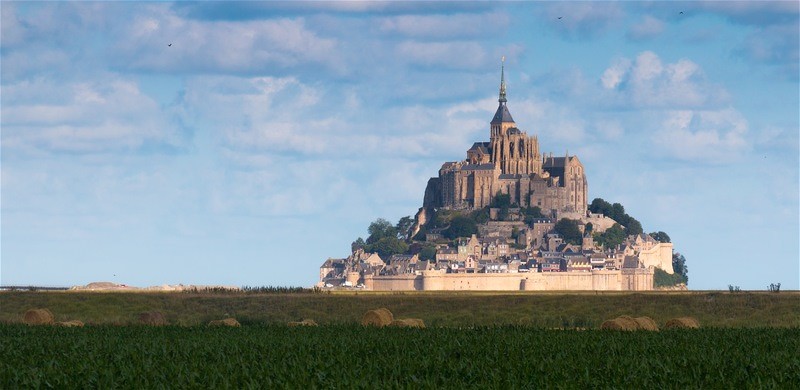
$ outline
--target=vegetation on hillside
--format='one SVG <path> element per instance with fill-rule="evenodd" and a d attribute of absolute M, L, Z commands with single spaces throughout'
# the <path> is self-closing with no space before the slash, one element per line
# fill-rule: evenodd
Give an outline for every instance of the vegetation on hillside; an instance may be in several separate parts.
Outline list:
<path fill-rule="evenodd" d="M 589 210 L 593 213 L 601 213 L 617 222 L 623 226 L 626 235 L 635 235 L 642 234 L 643 230 L 640 222 L 626 213 L 624 207 L 619 203 L 611 204 L 601 198 L 595 198 L 589 206 Z"/>

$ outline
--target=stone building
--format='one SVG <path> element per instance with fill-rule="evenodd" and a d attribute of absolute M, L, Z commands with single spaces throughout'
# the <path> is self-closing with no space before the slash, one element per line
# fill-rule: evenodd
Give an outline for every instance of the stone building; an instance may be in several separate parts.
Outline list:
<path fill-rule="evenodd" d="M 476 142 L 467 152 L 466 160 L 443 163 L 438 176 L 430 179 L 426 189 L 423 208 L 476 209 L 487 207 L 498 193 L 508 194 L 512 202 L 522 207 L 537 206 L 546 214 L 561 212 L 586 214 L 587 206 L 588 186 L 584 168 L 577 156 L 565 155 L 561 157 L 545 156 L 541 155 L 537 136 L 531 136 L 517 127 L 507 106 L 506 87 L 502 67 L 498 107 L 490 125 L 490 142 Z"/>

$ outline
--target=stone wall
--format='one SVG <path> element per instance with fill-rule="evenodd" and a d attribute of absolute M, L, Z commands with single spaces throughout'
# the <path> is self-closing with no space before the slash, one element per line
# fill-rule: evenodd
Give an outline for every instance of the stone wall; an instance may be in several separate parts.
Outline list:
<path fill-rule="evenodd" d="M 599 290 L 604 291 L 644 291 L 653 290 L 653 268 L 616 271 L 594 270 L 590 272 L 516 273 L 484 274 L 448 274 L 441 271 L 424 271 L 418 275 L 411 274 L 392 276 L 366 276 L 365 282 L 366 288 L 378 291 L 518 291 L 566 291 L 570 290 L 585 291 Z"/>

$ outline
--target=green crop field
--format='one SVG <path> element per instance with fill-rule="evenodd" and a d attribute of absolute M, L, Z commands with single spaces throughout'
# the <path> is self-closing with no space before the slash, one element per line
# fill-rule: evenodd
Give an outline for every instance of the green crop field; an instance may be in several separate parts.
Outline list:
<path fill-rule="evenodd" d="M 239 328 L 115 326 L 93 326 L 74 328 L 1 324 L 0 329 L 0 388 L 339 388 L 610 388 L 800 388 L 800 328 L 667 330 L 659 332 L 550 330 L 513 326 L 462 328 L 367 328 L 356 325 L 335 325 L 316 327 L 299 327 L 252 325 Z"/>

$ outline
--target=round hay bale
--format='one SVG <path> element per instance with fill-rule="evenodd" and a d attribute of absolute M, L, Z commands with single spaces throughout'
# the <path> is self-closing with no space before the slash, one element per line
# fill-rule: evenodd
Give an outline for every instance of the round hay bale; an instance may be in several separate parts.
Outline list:
<path fill-rule="evenodd" d="M 695 329 L 700 327 L 699 322 L 695 318 L 691 317 L 681 317 L 679 318 L 671 319 L 663 326 L 667 329 Z"/>
<path fill-rule="evenodd" d="M 624 329 L 622 330 L 636 330 L 640 329 L 639 325 L 635 319 L 629 316 L 620 316 L 615 319 L 620 323 L 621 323 Z"/>
<path fill-rule="evenodd" d="M 53 324 L 54 320 L 53 314 L 49 310 L 45 308 L 46 309 L 31 309 L 26 311 L 23 317 L 23 322 L 28 325 L 48 325 Z"/>
<path fill-rule="evenodd" d="M 239 327 L 241 326 L 239 322 L 234 318 L 225 318 L 227 319 L 219 320 L 214 320 L 210 321 L 208 325 L 211 326 L 222 326 Z"/>
<path fill-rule="evenodd" d="M 659 330 L 657 323 L 651 318 L 646 316 L 644 317 L 638 317 L 634 318 L 640 330 L 655 331 Z"/>
<path fill-rule="evenodd" d="M 612 320 L 607 320 L 602 323 L 600 328 L 602 329 L 617 330 L 624 330 L 624 327 L 622 323 L 617 321 L 617 319 L 610 319 Z"/>
<path fill-rule="evenodd" d="M 56 325 L 64 327 L 83 327 L 84 325 L 85 324 L 81 321 L 77 320 L 70 320 L 72 321 L 60 322 L 56 323 Z"/>
<path fill-rule="evenodd" d="M 168 325 L 165 316 L 161 312 L 155 311 L 151 311 L 149 312 L 144 312 L 139 315 L 139 320 L 141 324 L 153 326 L 159 326 Z"/>
<path fill-rule="evenodd" d="M 289 322 L 287 326 L 318 326 L 318 324 L 312 319 L 305 319 L 303 320 L 298 322 L 298 321 Z"/>
<path fill-rule="evenodd" d="M 378 308 L 380 309 L 370 310 L 365 313 L 362 318 L 361 323 L 364 326 L 376 326 L 381 327 L 386 326 L 391 324 L 394 319 L 393 315 L 388 309 L 382 308 Z"/>
<path fill-rule="evenodd" d="M 408 318 L 410 319 L 400 319 L 392 321 L 391 326 L 404 327 L 425 328 L 424 320 L 419 319 Z"/>
<path fill-rule="evenodd" d="M 632 318 L 628 316 L 621 316 L 614 319 L 608 320 L 601 324 L 601 329 L 622 330 L 629 331 L 638 330 L 639 326 L 637 322 Z"/>

